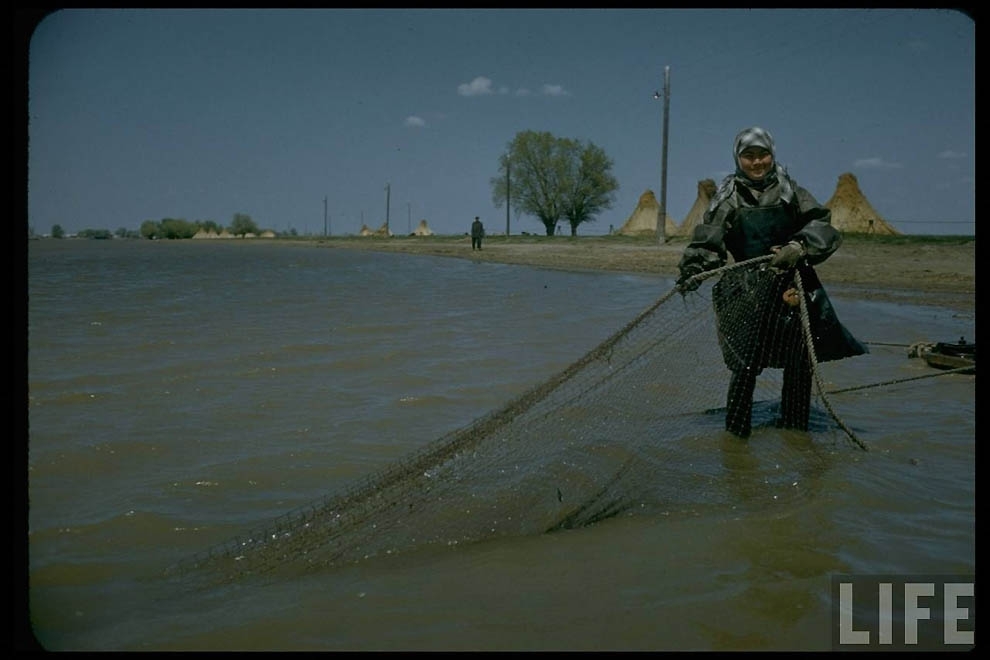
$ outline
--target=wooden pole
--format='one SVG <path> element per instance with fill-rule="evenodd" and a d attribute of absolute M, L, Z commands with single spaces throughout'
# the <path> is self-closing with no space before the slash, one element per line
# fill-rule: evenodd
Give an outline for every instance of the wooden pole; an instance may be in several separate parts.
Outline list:
<path fill-rule="evenodd" d="M 510 198 L 511 168 L 511 160 L 507 155 L 506 162 L 506 237 L 510 237 L 510 207 L 511 203 Z"/>
<path fill-rule="evenodd" d="M 664 81 L 662 127 L 661 190 L 660 207 L 657 228 L 658 245 L 663 245 L 667 239 L 665 233 L 667 216 L 666 209 L 667 167 L 668 124 L 670 89 L 670 67 L 666 66 L 664 70 Z"/>

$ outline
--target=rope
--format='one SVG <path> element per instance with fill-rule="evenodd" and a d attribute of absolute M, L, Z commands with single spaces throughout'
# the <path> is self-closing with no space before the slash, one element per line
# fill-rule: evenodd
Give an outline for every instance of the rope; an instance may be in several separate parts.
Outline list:
<path fill-rule="evenodd" d="M 829 391 L 830 394 L 842 393 L 859 390 L 886 386 L 906 382 L 952 374 L 975 374 L 976 369 L 975 364 L 972 366 L 960 367 L 952 369 L 940 370 L 933 373 L 879 382 L 871 384 L 844 388 Z"/>
<path fill-rule="evenodd" d="M 795 283 L 799 293 L 802 328 L 812 368 L 812 373 L 820 396 L 831 417 L 857 446 L 865 451 L 869 450 L 865 442 L 858 438 L 854 432 L 846 425 L 833 409 L 824 389 L 815 354 L 803 284 L 799 273 L 795 270 Z M 693 275 L 683 284 L 699 284 L 704 280 L 717 275 L 722 275 L 739 268 L 748 268 L 758 263 L 771 260 L 774 255 L 770 254 L 723 266 L 719 268 Z M 683 291 L 680 286 L 674 289 Z"/>
<path fill-rule="evenodd" d="M 804 333 L 808 356 L 812 366 L 812 372 L 819 395 L 832 418 L 855 444 L 865 451 L 869 451 L 867 444 L 856 436 L 856 435 L 835 412 L 826 394 L 819 370 L 817 358 L 814 348 L 813 339 L 810 326 L 810 322 L 802 279 L 800 273 L 795 269 L 794 280 L 799 293 L 802 328 Z"/>
<path fill-rule="evenodd" d="M 852 442 L 865 451 L 869 451 L 868 445 L 855 434 L 836 413 L 827 395 L 892 385 L 922 379 L 960 373 L 975 374 L 975 365 L 938 371 L 934 373 L 879 382 L 871 384 L 825 391 L 815 352 L 804 288 L 800 273 L 795 270 L 795 284 L 799 293 L 801 322 L 813 375 L 819 396 L 833 420 L 840 426 Z M 748 268 L 758 263 L 771 260 L 774 255 L 765 255 L 693 275 L 657 302 L 657 306 L 665 301 L 673 293 L 679 291 L 684 295 L 689 288 L 682 286 L 697 284 L 717 275 L 722 275 L 739 268 Z M 864 342 L 869 345 L 903 347 L 913 347 L 916 345 L 882 342 Z"/>
<path fill-rule="evenodd" d="M 840 426 L 853 443 L 865 451 L 869 451 L 868 447 L 844 422 L 833 409 L 825 391 L 821 376 L 819 371 L 817 358 L 815 354 L 803 284 L 799 273 L 795 269 L 795 283 L 799 293 L 801 318 L 802 327 L 814 378 L 820 397 L 833 420 Z M 683 284 L 699 284 L 704 280 L 717 275 L 722 275 L 739 268 L 748 268 L 758 263 L 771 260 L 774 255 L 770 254 L 723 266 L 719 268 L 693 275 Z M 683 295 L 684 290 L 679 285 L 674 291 L 681 290 Z"/>

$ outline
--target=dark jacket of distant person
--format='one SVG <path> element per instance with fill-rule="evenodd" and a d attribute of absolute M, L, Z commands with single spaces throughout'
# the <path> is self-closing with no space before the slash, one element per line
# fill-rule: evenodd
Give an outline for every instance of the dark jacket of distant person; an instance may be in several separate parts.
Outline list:
<path fill-rule="evenodd" d="M 471 227 L 472 249 L 481 249 L 482 239 L 484 238 L 485 234 L 484 226 L 479 217 L 476 217 L 472 223 Z"/>

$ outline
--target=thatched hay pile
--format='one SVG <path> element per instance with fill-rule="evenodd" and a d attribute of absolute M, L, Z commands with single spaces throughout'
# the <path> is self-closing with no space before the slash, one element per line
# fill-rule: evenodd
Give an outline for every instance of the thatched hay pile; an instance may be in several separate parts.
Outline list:
<path fill-rule="evenodd" d="M 898 231 L 888 224 L 872 206 L 860 189 L 856 177 L 851 173 L 845 173 L 839 176 L 836 189 L 831 198 L 823 205 L 831 211 L 832 225 L 844 233 L 857 233 L 885 235 L 900 235 Z"/>
<path fill-rule="evenodd" d="M 618 230 L 618 234 L 629 235 L 637 235 L 647 233 L 654 234 L 657 229 L 657 224 L 660 213 L 660 206 L 653 191 L 648 189 L 641 196 L 636 208 L 622 227 Z M 665 236 L 677 235 L 677 224 L 666 213 L 665 224 Z"/>
<path fill-rule="evenodd" d="M 393 235 L 388 226 L 387 223 L 383 223 L 379 229 L 372 231 L 367 225 L 363 224 L 359 233 L 360 237 L 361 236 L 389 237 Z"/>
<path fill-rule="evenodd" d="M 434 233 L 428 226 L 426 219 L 422 219 L 419 224 L 413 232 L 413 235 L 418 236 L 430 236 Z"/>
<path fill-rule="evenodd" d="M 687 215 L 678 228 L 678 235 L 683 236 L 690 237 L 695 226 L 703 223 L 704 214 L 708 207 L 717 189 L 716 182 L 712 179 L 704 179 L 698 182 L 698 187 L 696 200 Z"/>

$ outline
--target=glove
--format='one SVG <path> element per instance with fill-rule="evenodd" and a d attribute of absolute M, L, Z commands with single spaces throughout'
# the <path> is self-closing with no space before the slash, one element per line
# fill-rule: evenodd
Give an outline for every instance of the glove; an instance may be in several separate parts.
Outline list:
<path fill-rule="evenodd" d="M 697 290 L 701 283 L 700 279 L 692 279 L 694 276 L 703 272 L 702 268 L 696 264 L 687 266 L 681 268 L 680 272 L 680 276 L 676 282 L 678 290 L 683 294 L 689 292 Z"/>
<path fill-rule="evenodd" d="M 802 245 L 796 241 L 791 242 L 779 248 L 770 263 L 770 267 L 780 270 L 787 270 L 795 267 L 798 263 L 805 255 L 805 251 Z"/>

